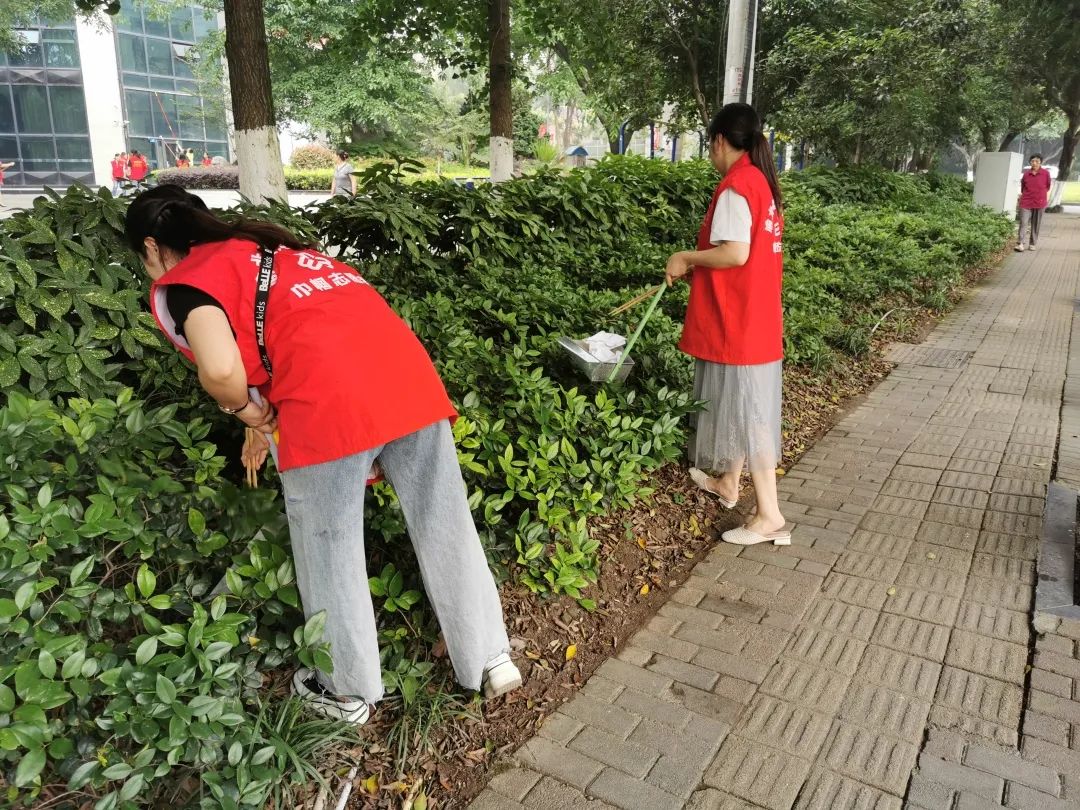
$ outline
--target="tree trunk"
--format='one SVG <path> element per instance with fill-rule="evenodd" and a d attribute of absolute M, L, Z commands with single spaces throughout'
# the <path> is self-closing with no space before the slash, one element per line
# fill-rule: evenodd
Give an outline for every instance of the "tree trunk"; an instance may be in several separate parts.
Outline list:
<path fill-rule="evenodd" d="M 1019 133 L 1014 131 L 1010 131 L 1005 133 L 996 151 L 1002 152 L 1004 151 L 1008 151 L 1015 140 L 1018 137 Z"/>
<path fill-rule="evenodd" d="M 570 148 L 573 134 L 573 125 L 576 114 L 576 104 L 572 102 L 566 108 L 566 113 L 565 124 L 563 130 L 562 144 L 564 152 Z"/>
<path fill-rule="evenodd" d="M 1080 134 L 1080 109 L 1076 109 L 1072 115 L 1068 116 L 1068 125 L 1063 135 L 1061 153 L 1058 162 L 1058 172 L 1057 177 L 1063 182 L 1068 180 L 1071 173 Z"/>
<path fill-rule="evenodd" d="M 1067 115 L 1068 123 L 1062 136 L 1062 153 L 1057 162 L 1057 178 L 1051 190 L 1050 204 L 1047 210 L 1060 214 L 1062 210 L 1062 195 L 1072 170 L 1072 163 L 1076 158 L 1078 141 L 1080 141 L 1080 105 L 1069 110 Z"/>
<path fill-rule="evenodd" d="M 609 149 L 611 154 L 619 154 L 619 148 L 618 125 L 616 125 L 613 136 L 610 134 L 613 130 L 608 130 Z M 625 132 L 625 140 L 623 144 L 623 148 L 624 152 L 628 151 L 631 141 L 636 129 L 632 129 L 628 126 Z"/>
<path fill-rule="evenodd" d="M 510 26 L 510 0 L 489 0 L 489 49 L 490 121 L 490 165 L 492 182 L 501 182 L 509 179 L 513 172 L 513 160 Z"/>
<path fill-rule="evenodd" d="M 263 8 L 261 0 L 225 0 L 224 7 L 226 37 L 225 50 L 228 68 L 240 179 L 240 193 L 255 203 L 272 199 L 287 200 L 287 195 L 273 107 Z"/>

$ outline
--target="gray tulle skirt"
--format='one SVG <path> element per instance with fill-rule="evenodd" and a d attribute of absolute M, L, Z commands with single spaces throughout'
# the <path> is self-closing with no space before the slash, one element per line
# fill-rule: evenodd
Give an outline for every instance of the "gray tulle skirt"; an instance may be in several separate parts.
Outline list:
<path fill-rule="evenodd" d="M 696 399 L 708 402 L 706 410 L 696 415 L 689 447 L 690 465 L 714 474 L 727 472 L 739 465 L 745 465 L 751 472 L 768 471 L 776 468 L 781 458 L 781 423 L 782 361 L 756 365 L 724 365 L 697 359 L 695 369 L 694 395 Z"/>

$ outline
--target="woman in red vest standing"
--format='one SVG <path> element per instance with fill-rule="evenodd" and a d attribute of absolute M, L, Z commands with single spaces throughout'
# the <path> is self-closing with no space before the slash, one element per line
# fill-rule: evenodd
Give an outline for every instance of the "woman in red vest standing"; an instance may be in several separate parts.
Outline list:
<path fill-rule="evenodd" d="M 383 696 L 377 628 L 368 584 L 363 531 L 365 481 L 376 459 L 398 495 L 428 594 L 439 620 L 457 678 L 463 686 L 495 697 L 521 685 L 521 676 L 511 660 L 498 593 L 472 519 L 450 427 L 455 412 L 432 363 L 417 337 L 355 269 L 314 250 L 279 225 L 246 221 L 230 225 L 211 214 L 199 197 L 167 184 L 141 194 L 130 204 L 125 235 L 153 280 L 150 306 L 161 330 L 197 366 L 200 383 L 221 409 L 262 433 L 279 432 L 278 457 L 299 589 L 307 617 L 326 610 L 325 635 L 334 665 L 332 674 L 299 667 L 292 680 L 295 693 L 325 715 L 357 724 L 367 721 L 370 706 Z"/>
<path fill-rule="evenodd" d="M 698 236 L 697 250 L 676 253 L 669 259 L 666 270 L 667 283 L 689 275 L 691 288 L 680 349 L 695 358 L 695 397 L 708 403 L 705 411 L 698 415 L 689 451 L 691 463 L 690 476 L 698 486 L 717 496 L 725 508 L 733 508 L 739 498 L 741 471 L 748 466 L 758 503 L 745 526 L 723 533 L 724 541 L 745 546 L 759 543 L 790 544 L 791 533 L 779 508 L 775 472 L 781 457 L 781 409 L 783 334 L 781 298 L 782 256 L 782 197 L 772 155 L 757 112 L 745 103 L 726 104 L 711 121 L 708 131 L 710 160 L 723 178 L 715 191 Z"/>
<path fill-rule="evenodd" d="M 142 187 L 145 179 L 149 171 L 149 165 L 145 157 L 136 150 L 133 149 L 128 163 L 129 171 L 128 173 L 130 181 L 138 187 Z"/>

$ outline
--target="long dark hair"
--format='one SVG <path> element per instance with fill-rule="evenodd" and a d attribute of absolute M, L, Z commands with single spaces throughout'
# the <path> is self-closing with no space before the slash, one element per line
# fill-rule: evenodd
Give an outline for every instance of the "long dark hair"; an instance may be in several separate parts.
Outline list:
<path fill-rule="evenodd" d="M 731 103 L 724 106 L 713 118 L 709 125 L 707 132 L 710 144 L 721 136 L 735 148 L 748 152 L 752 163 L 765 175 L 772 192 L 777 209 L 782 209 L 782 195 L 773 157 L 767 138 L 763 134 L 762 122 L 756 111 L 750 105 L 743 103 Z"/>
<path fill-rule="evenodd" d="M 192 246 L 232 239 L 246 239 L 273 250 L 282 246 L 294 249 L 303 249 L 311 246 L 283 227 L 270 223 L 246 219 L 240 219 L 233 223 L 226 222 L 211 213 L 202 199 L 178 186 L 166 184 L 146 191 L 138 195 L 129 206 L 125 222 L 125 236 L 131 249 L 140 256 L 145 256 L 145 238 L 152 237 L 161 245 L 182 256 L 186 256 Z"/>

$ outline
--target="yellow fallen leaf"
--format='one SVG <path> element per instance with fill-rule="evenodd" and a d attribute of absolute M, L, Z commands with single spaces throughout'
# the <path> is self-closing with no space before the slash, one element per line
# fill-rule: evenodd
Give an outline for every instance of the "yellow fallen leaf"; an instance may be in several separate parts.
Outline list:
<path fill-rule="evenodd" d="M 260 639 L 253 635 L 249 635 L 247 639 L 248 642 L 251 647 L 255 647 L 260 643 Z"/>
<path fill-rule="evenodd" d="M 565 660 L 569 661 L 575 657 L 576 653 L 576 644 L 571 644 L 566 648 L 565 655 Z"/>
<path fill-rule="evenodd" d="M 937 558 L 937 557 L 936 553 L 932 552 L 930 552 L 926 555 L 928 559 L 933 560 Z"/>
<path fill-rule="evenodd" d="M 646 541 L 644 537 L 642 536 L 637 539 L 637 544 L 638 544 L 640 548 L 644 550 L 646 547 Z"/>
<path fill-rule="evenodd" d="M 533 651 L 527 650 L 525 653 L 526 657 L 533 660 L 537 660 L 541 657 L 539 654 Z"/>
<path fill-rule="evenodd" d="M 421 791 L 414 800 L 413 806 L 413 810 L 426 810 L 427 806 L 427 798 L 425 793 Z"/>
<path fill-rule="evenodd" d="M 887 595 L 892 596 L 896 594 L 896 589 L 895 587 L 891 587 L 887 589 Z"/>
<path fill-rule="evenodd" d="M 368 793 L 372 795 L 376 794 L 379 788 L 379 780 L 378 775 L 373 774 L 362 782 L 362 786 Z"/>
<path fill-rule="evenodd" d="M 650 587 L 648 583 L 644 583 L 639 592 L 643 597 L 648 594 L 650 590 Z"/>
<path fill-rule="evenodd" d="M 785 469 L 781 468 L 777 468 L 776 473 L 777 476 L 784 476 L 786 473 Z"/>

